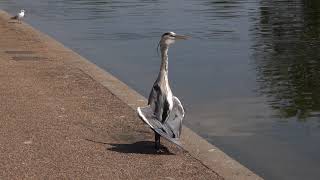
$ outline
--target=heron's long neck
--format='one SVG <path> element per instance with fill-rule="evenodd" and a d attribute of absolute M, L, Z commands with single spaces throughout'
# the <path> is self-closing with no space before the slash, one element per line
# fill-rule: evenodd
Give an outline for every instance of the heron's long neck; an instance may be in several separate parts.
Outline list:
<path fill-rule="evenodd" d="M 164 80 L 168 81 L 168 48 L 166 45 L 165 47 L 161 47 L 161 56 L 162 60 L 161 63 L 159 76 L 160 80 L 163 78 L 164 78 Z"/>

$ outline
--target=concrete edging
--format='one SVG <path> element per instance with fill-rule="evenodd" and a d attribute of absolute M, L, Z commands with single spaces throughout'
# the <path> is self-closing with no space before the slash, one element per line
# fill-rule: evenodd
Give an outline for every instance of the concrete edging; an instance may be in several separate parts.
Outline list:
<path fill-rule="evenodd" d="M 71 60 L 65 61 L 65 63 L 77 68 L 84 72 L 92 78 L 111 91 L 116 96 L 135 110 L 139 106 L 143 106 L 147 104 L 147 99 L 118 79 L 109 73 L 105 71 L 70 49 L 64 46 L 64 45 L 45 34 L 35 29 L 31 26 L 25 23 L 19 24 L 23 28 L 28 29 L 34 32 L 42 41 L 47 42 L 49 48 L 58 53 L 69 54 Z M 190 129 L 185 126 L 183 126 L 181 142 L 182 142 L 184 150 L 188 152 L 195 158 L 199 160 L 203 164 L 224 178 L 228 180 L 234 179 L 239 180 L 258 180 L 263 179 L 223 152 L 215 146 L 209 143 Z M 10 15 L 5 12 L 0 10 L 0 16 L 9 19 Z"/>

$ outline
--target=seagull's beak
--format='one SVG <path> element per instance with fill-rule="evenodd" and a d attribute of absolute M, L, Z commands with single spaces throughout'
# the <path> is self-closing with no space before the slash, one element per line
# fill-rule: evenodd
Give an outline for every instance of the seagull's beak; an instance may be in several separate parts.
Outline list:
<path fill-rule="evenodd" d="M 175 35 L 175 39 L 178 40 L 184 40 L 192 38 L 190 36 L 182 35 Z"/>

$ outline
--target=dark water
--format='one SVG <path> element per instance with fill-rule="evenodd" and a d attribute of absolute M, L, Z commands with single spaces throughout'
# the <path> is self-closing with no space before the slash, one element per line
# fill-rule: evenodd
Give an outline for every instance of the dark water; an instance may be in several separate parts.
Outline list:
<path fill-rule="evenodd" d="M 9 1 L 1 0 L 0 8 L 13 13 L 22 8 L 26 9 L 27 15 L 26 21 L 41 30 L 49 34 L 116 76 L 147 97 L 153 82 L 157 75 L 160 61 L 155 49 L 160 36 L 163 32 L 172 31 L 193 36 L 191 40 L 176 43 L 169 51 L 169 68 L 171 84 L 174 94 L 180 98 L 186 108 L 187 116 L 184 123 L 209 141 L 218 146 L 231 156 L 266 179 L 320 179 L 320 57 L 320 1 L 316 0 L 257 0 L 253 1 L 239 0 L 130 0 L 13 0 Z"/>

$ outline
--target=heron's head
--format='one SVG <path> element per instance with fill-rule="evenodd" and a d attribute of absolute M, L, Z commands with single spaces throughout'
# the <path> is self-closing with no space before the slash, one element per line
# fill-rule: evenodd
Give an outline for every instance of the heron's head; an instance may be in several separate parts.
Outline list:
<path fill-rule="evenodd" d="M 172 44 L 177 40 L 184 40 L 190 38 L 187 36 L 183 35 L 179 35 L 173 32 L 168 32 L 164 33 L 161 37 L 161 39 L 159 43 L 160 47 L 167 47 Z"/>
<path fill-rule="evenodd" d="M 24 13 L 26 11 L 23 9 L 20 11 Z"/>

